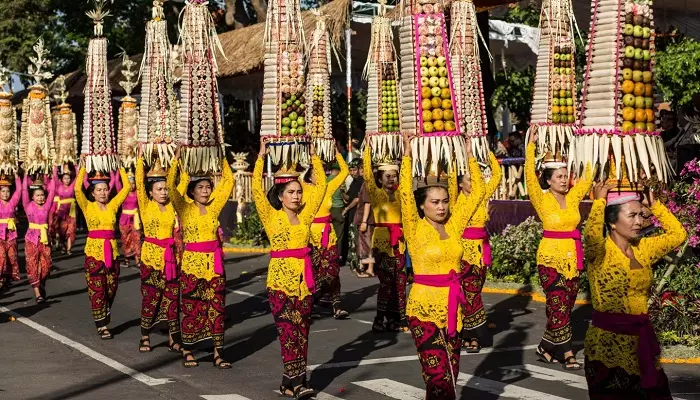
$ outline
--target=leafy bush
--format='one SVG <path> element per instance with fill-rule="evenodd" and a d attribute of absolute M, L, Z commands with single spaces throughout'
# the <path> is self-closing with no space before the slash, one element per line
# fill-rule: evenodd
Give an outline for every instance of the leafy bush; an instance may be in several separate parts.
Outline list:
<path fill-rule="evenodd" d="M 236 228 L 233 233 L 231 243 L 246 246 L 269 246 L 269 240 L 265 232 L 261 221 L 259 217 L 254 203 L 250 203 L 248 207 L 248 211 L 243 220 Z"/>
<path fill-rule="evenodd" d="M 676 345 L 678 344 L 700 348 L 700 298 L 690 295 L 684 295 L 671 291 L 667 291 L 658 296 L 653 296 L 649 310 L 654 327 L 660 342 L 665 345 Z"/>
<path fill-rule="evenodd" d="M 492 250 L 493 264 L 488 272 L 490 279 L 508 282 L 538 284 L 538 278 L 536 256 L 539 243 L 542 237 L 542 224 L 533 217 L 529 217 L 519 225 L 509 225 L 499 234 L 493 235 L 490 239 Z"/>

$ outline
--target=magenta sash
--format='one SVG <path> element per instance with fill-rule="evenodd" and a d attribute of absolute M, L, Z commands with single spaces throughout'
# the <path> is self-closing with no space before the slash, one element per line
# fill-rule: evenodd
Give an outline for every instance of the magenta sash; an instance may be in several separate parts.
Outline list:
<path fill-rule="evenodd" d="M 414 283 L 434 287 L 449 287 L 448 302 L 448 313 L 447 317 L 448 333 L 450 335 L 456 333 L 458 313 L 458 304 L 466 305 L 466 299 L 462 287 L 462 274 L 455 271 L 451 270 L 449 274 L 439 275 L 414 275 Z"/>
<path fill-rule="evenodd" d="M 467 227 L 464 231 L 462 235 L 462 239 L 475 240 L 482 240 L 482 261 L 485 266 L 490 266 L 492 263 L 492 255 L 490 243 L 488 234 L 485 227 Z"/>
<path fill-rule="evenodd" d="M 214 253 L 214 272 L 220 276 L 223 276 L 224 272 L 223 264 L 224 256 L 221 244 L 218 240 L 211 240 L 213 241 L 200 242 L 186 243 L 184 250 L 193 252 L 198 253 Z"/>
<path fill-rule="evenodd" d="M 176 278 L 177 274 L 177 266 L 174 255 L 173 248 L 175 242 L 173 238 L 160 239 L 149 237 L 145 237 L 145 242 L 155 245 L 164 249 L 164 256 L 165 270 L 166 280 L 170 281 Z"/>
<path fill-rule="evenodd" d="M 580 231 L 576 230 L 565 232 L 554 231 L 544 230 L 543 235 L 544 238 L 555 239 L 570 239 L 574 240 L 575 247 L 576 251 L 577 263 L 577 268 L 580 272 L 584 270 L 584 262 L 583 264 L 584 255 Z"/>
<path fill-rule="evenodd" d="M 313 276 L 313 269 L 310 254 L 311 250 L 308 246 L 303 248 L 282 250 L 272 251 L 270 253 L 271 258 L 289 258 L 304 259 L 304 280 L 310 292 L 316 292 L 315 284 Z"/>
<path fill-rule="evenodd" d="M 646 389 L 651 388 L 655 388 L 660 382 L 660 375 L 655 366 L 655 359 L 660 353 L 660 347 L 648 314 L 635 315 L 622 313 L 599 312 L 594 310 L 592 314 L 592 326 L 615 334 L 639 336 L 637 352 L 641 378 L 641 386 Z"/>
<path fill-rule="evenodd" d="M 331 228 L 332 217 L 333 216 L 329 215 L 325 217 L 318 217 L 313 220 L 313 223 L 325 224 L 323 230 L 321 244 L 323 248 L 328 248 Z"/>
<path fill-rule="evenodd" d="M 103 247 L 103 251 L 104 261 L 106 268 L 112 268 L 113 264 L 113 251 L 111 243 L 111 240 L 116 239 L 115 231 L 110 230 L 93 230 L 88 232 L 88 238 L 100 240 L 104 240 Z"/>
<path fill-rule="evenodd" d="M 403 236 L 402 223 L 376 223 L 374 227 L 384 227 L 388 229 L 390 236 L 390 245 L 393 247 L 397 245 Z"/>

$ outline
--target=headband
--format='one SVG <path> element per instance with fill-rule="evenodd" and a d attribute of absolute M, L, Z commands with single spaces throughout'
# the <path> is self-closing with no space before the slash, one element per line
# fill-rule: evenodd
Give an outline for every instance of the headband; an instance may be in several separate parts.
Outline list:
<path fill-rule="evenodd" d="M 609 192 L 607 196 L 607 205 L 609 206 L 616 205 L 620 205 L 634 201 L 641 201 L 641 195 L 637 192 Z"/>
<path fill-rule="evenodd" d="M 543 163 L 543 167 L 546 169 L 557 169 L 565 167 L 567 167 L 567 164 L 563 162 L 551 161 L 552 162 L 547 162 Z"/>

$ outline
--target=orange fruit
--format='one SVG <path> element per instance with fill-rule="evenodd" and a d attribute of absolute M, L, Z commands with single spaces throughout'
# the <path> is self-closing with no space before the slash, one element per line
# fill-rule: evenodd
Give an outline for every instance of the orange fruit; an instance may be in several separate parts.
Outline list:
<path fill-rule="evenodd" d="M 429 110 L 426 110 L 422 111 L 422 118 L 424 122 L 430 122 L 432 119 L 432 112 Z"/>
<path fill-rule="evenodd" d="M 552 114 L 559 114 L 560 112 L 560 107 L 558 106 L 552 106 L 551 110 Z"/>
<path fill-rule="evenodd" d="M 566 109 L 567 112 L 565 112 L 569 115 L 573 115 L 574 114 L 574 110 L 573 106 L 567 106 Z"/>
<path fill-rule="evenodd" d="M 445 123 L 445 130 L 448 131 L 454 131 L 456 128 L 456 126 L 454 122 L 452 121 L 448 121 L 446 122 Z"/>
<path fill-rule="evenodd" d="M 633 92 L 635 96 L 643 96 L 643 95 L 645 91 L 645 84 L 641 82 L 638 82 L 634 84 L 634 88 Z"/>
<path fill-rule="evenodd" d="M 624 80 L 622 84 L 622 90 L 624 94 L 629 94 L 633 93 L 635 87 L 635 83 L 631 80 Z"/>
<path fill-rule="evenodd" d="M 647 131 L 652 132 L 654 132 L 656 129 L 655 124 L 652 122 L 647 122 L 646 127 L 647 125 Z"/>
<path fill-rule="evenodd" d="M 633 121 L 635 118 L 635 109 L 631 107 L 624 107 L 622 111 L 623 120 L 626 121 Z"/>
<path fill-rule="evenodd" d="M 434 109 L 441 108 L 442 103 L 442 99 L 439 97 L 433 97 L 431 101 L 432 108 Z"/>
<path fill-rule="evenodd" d="M 422 110 L 430 110 L 432 105 L 432 103 L 430 99 L 428 98 L 423 98 L 421 105 Z"/>
<path fill-rule="evenodd" d="M 433 123 L 435 131 L 437 132 L 444 131 L 445 129 L 445 125 L 443 121 L 442 120 L 438 120 Z"/>
<path fill-rule="evenodd" d="M 636 122 L 634 125 L 634 129 L 638 131 L 643 132 L 647 130 L 647 127 L 646 123 L 642 122 Z"/>
<path fill-rule="evenodd" d="M 431 96 L 431 92 L 430 87 L 422 87 L 421 90 L 421 96 L 423 99 L 430 98 Z"/>
<path fill-rule="evenodd" d="M 651 83 L 647 83 L 646 85 L 645 83 L 645 89 L 644 96 L 647 97 L 653 97 L 653 86 Z"/>
<path fill-rule="evenodd" d="M 626 133 L 632 131 L 634 128 L 634 123 L 630 121 L 624 121 L 622 125 L 622 131 Z"/>
<path fill-rule="evenodd" d="M 646 122 L 647 116 L 647 115 L 644 109 L 637 109 L 635 112 L 635 121 L 640 122 Z"/>
<path fill-rule="evenodd" d="M 654 111 L 650 109 L 646 109 L 646 121 L 649 122 L 654 122 L 655 118 L 655 116 Z"/>
<path fill-rule="evenodd" d="M 435 121 L 434 125 L 437 125 L 437 121 L 442 120 L 443 118 L 443 111 L 440 109 L 434 109 L 432 112 L 432 116 L 434 121 Z"/>
<path fill-rule="evenodd" d="M 447 121 L 451 121 L 454 119 L 454 115 L 453 111 L 448 109 L 443 111 L 443 119 Z"/>

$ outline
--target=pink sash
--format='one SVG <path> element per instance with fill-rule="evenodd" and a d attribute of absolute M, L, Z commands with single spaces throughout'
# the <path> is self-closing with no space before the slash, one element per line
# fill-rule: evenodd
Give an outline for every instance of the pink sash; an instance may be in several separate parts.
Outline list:
<path fill-rule="evenodd" d="M 584 256 L 583 248 L 581 240 L 581 235 L 580 231 L 576 230 L 571 231 L 567 232 L 562 232 L 545 230 L 543 233 L 543 238 L 556 239 L 570 239 L 574 240 L 576 252 L 577 260 L 577 268 L 580 272 L 584 270 L 583 256 Z"/>
<path fill-rule="evenodd" d="M 313 276 L 313 269 L 310 254 L 311 250 L 310 247 L 272 251 L 270 253 L 271 258 L 289 258 L 304 259 L 304 280 L 310 292 L 315 292 L 315 284 Z"/>
<path fill-rule="evenodd" d="M 474 240 L 482 240 L 482 261 L 485 266 L 490 266 L 492 263 L 492 256 L 490 243 L 488 234 L 485 227 L 467 227 L 464 231 L 462 237 L 463 239 Z"/>
<path fill-rule="evenodd" d="M 214 253 L 214 272 L 220 276 L 223 276 L 224 272 L 223 263 L 224 256 L 223 251 L 221 247 L 221 243 L 217 240 L 213 240 L 211 241 L 203 242 L 185 243 L 185 251 L 189 251 L 197 253 Z"/>
<path fill-rule="evenodd" d="M 323 248 L 328 248 L 331 228 L 332 217 L 333 216 L 329 215 L 325 217 L 318 217 L 313 220 L 313 223 L 325 224 L 323 230 L 321 244 Z"/>
<path fill-rule="evenodd" d="M 449 287 L 448 302 L 448 334 L 452 335 L 456 332 L 458 313 L 458 304 L 466 305 L 466 299 L 462 287 L 462 274 L 455 271 L 451 270 L 449 274 L 439 275 L 414 275 L 414 283 L 434 287 Z"/>
<path fill-rule="evenodd" d="M 93 230 L 88 232 L 88 238 L 93 239 L 100 239 L 104 240 L 103 247 L 103 251 L 104 261 L 106 268 L 112 268 L 113 264 L 113 253 L 112 249 L 111 240 L 116 239 L 115 232 L 111 230 Z"/>
<path fill-rule="evenodd" d="M 388 229 L 390 236 L 390 244 L 392 247 L 397 245 L 403 236 L 402 223 L 376 223 L 374 227 L 384 227 Z"/>
<path fill-rule="evenodd" d="M 164 254 L 165 270 L 166 280 L 169 281 L 173 280 L 177 275 L 177 266 L 174 255 L 173 248 L 175 242 L 173 238 L 161 239 L 153 238 L 149 237 L 145 237 L 145 242 L 158 246 L 164 249 Z"/>

